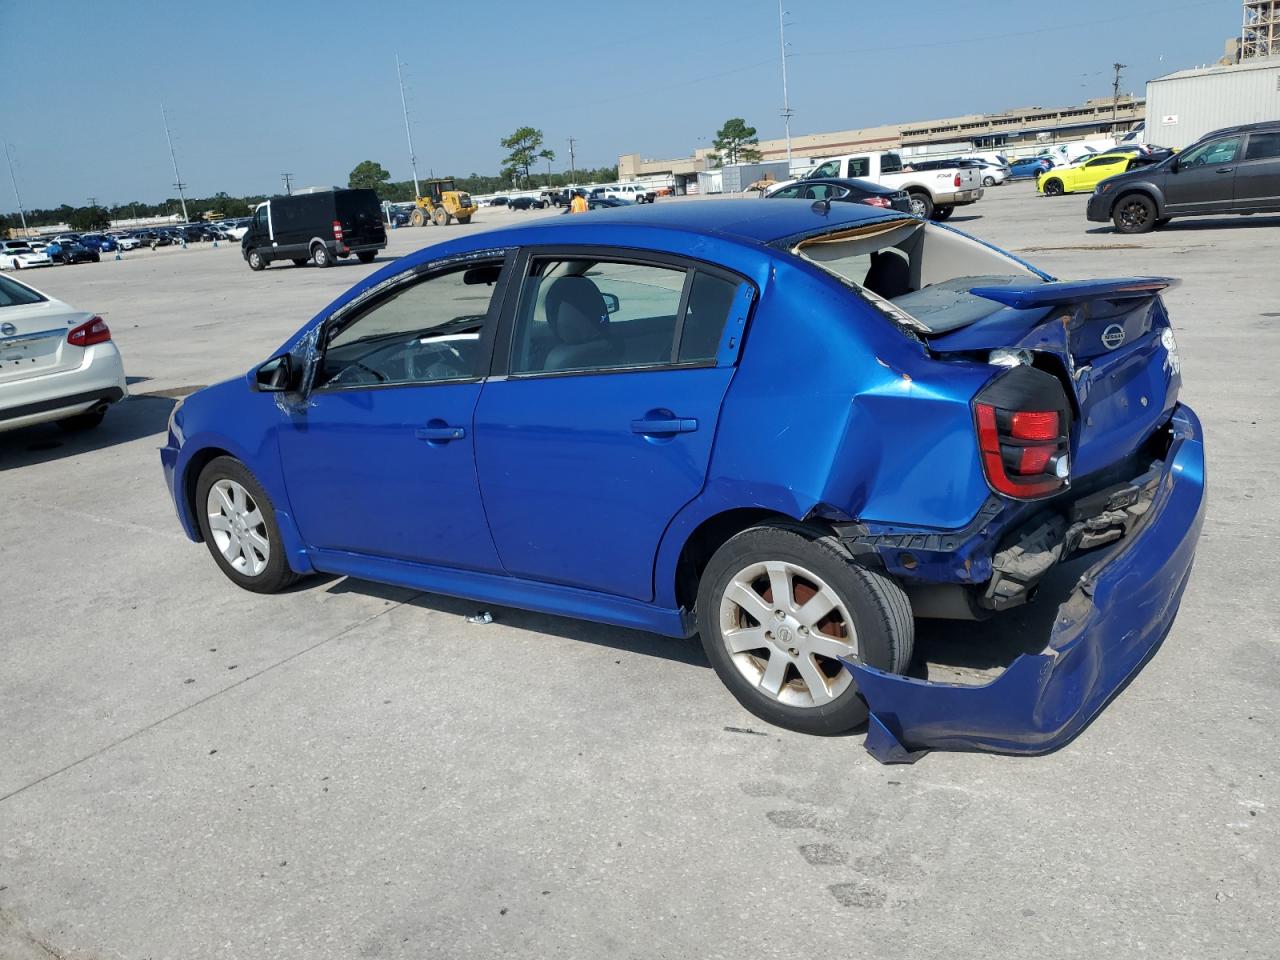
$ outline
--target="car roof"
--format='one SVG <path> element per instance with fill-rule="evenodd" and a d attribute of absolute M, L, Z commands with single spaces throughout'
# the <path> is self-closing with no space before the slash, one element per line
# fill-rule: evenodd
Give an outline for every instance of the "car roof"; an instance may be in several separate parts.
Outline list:
<path fill-rule="evenodd" d="M 831 228 L 881 219 L 901 218 L 900 212 L 887 213 L 870 206 L 855 204 L 835 204 L 824 212 L 815 211 L 813 200 L 724 199 L 668 202 L 664 204 L 607 208 L 593 213 L 588 221 L 591 227 L 617 227 L 620 233 L 626 228 L 657 228 L 697 235 L 718 236 L 765 245 L 826 226 Z M 578 218 L 550 218 L 499 230 L 486 236 L 492 240 L 510 236 L 513 243 L 519 243 L 521 234 L 528 231 L 564 232 L 570 234 L 589 224 Z"/>
<path fill-rule="evenodd" d="M 1264 121 L 1246 124 L 1230 126 L 1211 131 L 1203 135 L 1199 140 L 1204 140 L 1231 133 L 1242 133 L 1264 131 L 1280 130 L 1280 120 L 1274 121 Z"/>

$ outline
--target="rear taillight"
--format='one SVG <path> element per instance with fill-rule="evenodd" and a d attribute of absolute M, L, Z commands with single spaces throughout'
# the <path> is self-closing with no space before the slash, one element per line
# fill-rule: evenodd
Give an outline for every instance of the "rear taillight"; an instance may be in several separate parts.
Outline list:
<path fill-rule="evenodd" d="M 954 178 L 954 186 L 957 188 L 961 187 L 962 183 L 961 174 L 957 173 Z"/>
<path fill-rule="evenodd" d="M 890 201 L 882 197 L 875 196 L 871 196 L 863 199 L 861 202 L 874 207 L 887 208 L 891 206 Z"/>
<path fill-rule="evenodd" d="M 1069 445 L 1071 414 L 1061 383 L 1052 375 L 1021 364 L 1001 375 L 977 395 L 973 405 L 981 459 L 988 483 L 997 493 L 1021 499 L 1044 497 L 1065 488 L 1069 481 Z"/>
<path fill-rule="evenodd" d="M 335 219 L 332 224 L 334 240 L 342 244 L 344 237 L 343 228 L 341 222 Z"/>
<path fill-rule="evenodd" d="M 101 317 L 95 316 L 85 323 L 78 326 L 69 331 L 67 335 L 67 341 L 71 344 L 76 346 L 85 347 L 109 341 L 111 340 L 111 334 L 108 326 Z"/>

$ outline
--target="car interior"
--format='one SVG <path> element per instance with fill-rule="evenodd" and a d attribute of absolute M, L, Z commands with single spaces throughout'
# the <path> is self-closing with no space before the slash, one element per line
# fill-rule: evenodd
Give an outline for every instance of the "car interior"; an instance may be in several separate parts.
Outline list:
<path fill-rule="evenodd" d="M 1042 278 L 1017 261 L 964 235 L 914 219 L 882 221 L 803 240 L 793 248 L 793 252 L 867 295 L 869 300 L 894 320 L 916 330 L 936 334 L 963 327 L 1000 309 L 999 304 L 968 292 L 974 287 L 1043 282 Z"/>

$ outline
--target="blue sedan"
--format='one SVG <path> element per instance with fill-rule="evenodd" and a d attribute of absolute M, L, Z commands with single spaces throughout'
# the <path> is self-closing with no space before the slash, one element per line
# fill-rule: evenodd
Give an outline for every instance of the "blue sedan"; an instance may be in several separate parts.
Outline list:
<path fill-rule="evenodd" d="M 173 412 L 161 460 L 181 525 L 236 585 L 269 594 L 315 572 L 344 575 L 684 637 L 697 633 L 717 674 L 744 707 L 765 720 L 798 731 L 832 735 L 869 722 L 868 750 L 884 761 L 911 759 L 930 747 L 1041 753 L 1071 739 L 1139 667 L 1169 629 L 1190 568 L 1203 512 L 1203 453 L 1197 417 L 1181 402 L 1178 352 L 1160 293 L 1174 281 L 1156 278 L 1061 282 L 988 245 L 940 225 L 862 205 L 764 199 L 605 210 L 452 239 L 397 260 L 343 294 L 252 370 L 192 395 Z M 1027 603 L 1055 563 L 1091 550 L 1097 561 L 1059 613 L 1041 653 L 1024 655 L 987 686 L 959 687 L 910 679 L 915 617 L 985 618 Z"/>
<path fill-rule="evenodd" d="M 1010 179 L 1034 179 L 1044 172 L 1052 168 L 1054 164 L 1048 157 L 1032 157 L 1030 158 L 1023 158 L 1013 161 L 1010 165 Z"/>

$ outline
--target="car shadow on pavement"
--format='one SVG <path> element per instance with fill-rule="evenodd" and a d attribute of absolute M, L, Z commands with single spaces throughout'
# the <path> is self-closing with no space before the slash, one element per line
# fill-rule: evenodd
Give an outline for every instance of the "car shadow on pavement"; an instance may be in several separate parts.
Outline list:
<path fill-rule="evenodd" d="M 1280 227 L 1280 217 L 1275 216 L 1245 215 L 1232 215 L 1230 216 L 1213 218 L 1197 217 L 1175 218 L 1164 226 L 1153 232 L 1157 234 L 1166 234 L 1189 233 L 1225 229 L 1276 228 Z M 1088 228 L 1087 233 L 1094 234 L 1124 236 L 1111 225 Z"/>
<path fill-rule="evenodd" d="M 100 426 L 83 432 L 74 433 L 64 431 L 52 422 L 0 433 L 0 472 L 71 456 L 75 456 L 149 436 L 158 436 L 165 431 L 169 415 L 176 402 L 173 398 L 160 396 L 136 396 L 111 407 Z"/>
<path fill-rule="evenodd" d="M 628 652 L 697 666 L 710 667 L 698 639 L 671 638 L 652 633 L 581 620 L 412 590 L 348 577 L 328 584 L 327 593 L 353 592 L 392 601 L 405 602 L 418 608 L 455 616 L 462 621 L 488 613 L 492 618 L 491 623 L 526 631 L 545 634 Z M 490 623 L 465 623 L 470 628 L 480 630 L 488 628 Z M 307 580 L 307 584 L 314 586 L 315 580 Z"/>

